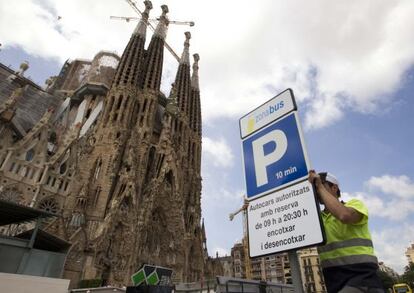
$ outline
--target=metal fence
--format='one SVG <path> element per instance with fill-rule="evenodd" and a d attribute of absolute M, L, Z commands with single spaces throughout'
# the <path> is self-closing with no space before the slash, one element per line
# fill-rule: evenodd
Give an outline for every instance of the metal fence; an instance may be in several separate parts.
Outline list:
<path fill-rule="evenodd" d="M 175 286 L 175 292 L 198 293 L 208 293 L 212 292 L 223 293 L 233 293 L 237 292 L 248 293 L 293 293 L 294 289 L 292 285 L 282 284 L 260 281 L 235 278 L 218 276 L 215 280 L 211 280 L 201 283 L 194 283 L 180 284 Z"/>

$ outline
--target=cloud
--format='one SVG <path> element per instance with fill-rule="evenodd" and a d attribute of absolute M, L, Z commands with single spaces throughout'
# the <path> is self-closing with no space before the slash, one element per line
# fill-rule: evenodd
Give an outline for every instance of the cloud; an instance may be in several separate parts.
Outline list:
<path fill-rule="evenodd" d="M 215 247 L 214 249 L 213 247 L 212 253 L 215 257 L 217 252 L 219 257 L 228 256 L 231 254 L 227 249 L 220 247 Z"/>
<path fill-rule="evenodd" d="M 209 188 L 207 187 L 203 192 L 211 203 L 217 204 L 223 207 L 224 207 L 225 204 L 230 204 L 234 206 L 232 207 L 237 207 L 237 205 L 242 204 L 244 199 L 244 196 L 245 192 L 241 190 L 237 190 L 229 189 L 226 187 L 213 188 Z M 213 185 L 215 185 L 214 182 Z"/>
<path fill-rule="evenodd" d="M 109 13 L 112 8 L 114 12 L 119 11 L 116 5 L 112 5 L 107 1 L 109 5 L 98 3 L 92 7 L 86 1 L 75 1 L 71 3 L 63 1 L 44 1 L 24 0 L 19 2 L 19 5 L 11 5 L 5 2 L 0 3 L 0 12 L 2 16 L 0 23 L 0 37 L 5 48 L 12 46 L 19 46 L 32 55 L 39 56 L 45 58 L 52 58 L 63 61 L 69 58 L 90 58 L 99 51 L 107 46 L 109 39 L 105 37 L 105 34 L 115 34 L 114 26 L 110 27 Z M 91 17 L 89 21 L 87 17 L 88 13 Z M 63 17 L 58 21 L 58 16 Z M 126 33 L 120 33 L 125 37 Z M 108 19 L 104 22 L 103 17 Z M 105 10 L 101 7 L 107 6 Z"/>
<path fill-rule="evenodd" d="M 343 199 L 346 201 L 353 197 L 361 200 L 367 205 L 370 215 L 371 216 L 388 219 L 394 221 L 400 222 L 406 219 L 414 213 L 414 185 L 409 177 L 405 175 L 398 176 L 385 175 L 378 177 L 372 177 L 363 184 L 369 190 L 367 191 L 348 193 L 343 193 Z"/>
<path fill-rule="evenodd" d="M 305 116 L 305 124 L 307 129 L 320 128 L 326 126 L 335 122 L 339 120 L 343 117 L 343 113 L 339 104 L 340 101 L 329 96 L 324 95 L 321 96 L 310 105 L 310 109 L 307 112 Z"/>
<path fill-rule="evenodd" d="M 411 36 L 414 23 L 414 2 L 410 0 L 365 2 L 353 0 L 342 3 L 324 0 L 308 1 L 301 0 L 283 1 L 262 0 L 259 4 L 246 0 L 218 1 L 189 1 L 153 0 L 154 7 L 150 17 L 155 18 L 160 12 L 159 6 L 164 3 L 170 6 L 170 18 L 176 20 L 195 20 L 196 26 L 190 29 L 193 33 L 190 50 L 200 53 L 200 79 L 204 122 L 223 117 L 237 118 L 251 110 L 287 87 L 294 89 L 301 111 L 306 111 L 305 128 L 312 129 L 327 126 L 343 118 L 349 110 L 364 113 L 373 113 L 394 103 L 392 95 L 402 84 L 405 72 L 414 64 L 414 40 Z M 102 49 L 122 52 L 127 42 L 135 24 L 109 20 L 110 15 L 135 16 L 134 11 L 123 1 L 102 0 L 98 2 L 78 0 L 68 1 L 49 0 L 45 1 L 23 0 L 13 6 L 4 1 L 0 3 L 0 37 L 4 47 L 19 46 L 32 55 L 64 61 L 68 58 L 92 58 L 95 53 Z M 183 33 L 188 27 L 170 25 L 168 41 L 180 56 L 184 39 Z M 166 52 L 165 71 L 169 73 L 163 84 L 163 90 L 168 91 L 177 69 L 177 62 Z M 137 5 L 142 8 L 142 2 Z"/>
<path fill-rule="evenodd" d="M 212 163 L 216 167 L 221 167 L 225 168 L 230 167 L 233 165 L 234 156 L 230 147 L 225 139 L 221 138 L 218 140 L 214 140 L 208 137 L 203 137 L 203 153 L 205 162 Z"/>
<path fill-rule="evenodd" d="M 207 243 L 209 254 L 215 256 L 217 250 L 220 256 L 229 255 L 230 248 L 235 244 L 234 239 L 238 239 L 242 237 L 243 233 L 243 218 L 241 213 L 231 221 L 229 219 L 229 215 L 240 208 L 243 203 L 243 193 L 240 191 L 235 191 L 229 188 L 227 180 L 220 179 L 215 181 L 208 179 L 204 175 L 203 182 L 207 183 L 203 186 L 201 202 L 202 200 L 202 211 L 205 222 L 207 234 Z M 216 174 L 217 178 L 222 174 Z"/>
<path fill-rule="evenodd" d="M 375 195 L 363 192 L 357 192 L 352 194 L 346 193 L 343 194 L 343 199 L 346 201 L 352 198 L 356 198 L 364 202 L 368 209 L 370 216 L 373 217 L 384 218 L 393 221 L 400 222 L 405 220 L 414 213 L 414 200 L 403 200 L 395 198 L 389 199 Z"/>
<path fill-rule="evenodd" d="M 371 190 L 378 190 L 386 194 L 395 195 L 403 199 L 414 199 L 414 182 L 411 181 L 409 177 L 404 175 L 400 176 L 384 175 L 380 177 L 372 177 L 367 183 L 367 187 Z"/>
<path fill-rule="evenodd" d="M 374 247 L 379 260 L 384 261 L 386 265 L 390 266 L 402 274 L 404 268 L 407 264 L 407 260 L 405 256 L 405 250 L 413 240 L 411 235 L 414 235 L 414 227 L 408 223 L 414 213 L 414 187 L 412 181 L 408 176 L 404 175 L 398 176 L 384 175 L 377 177 L 372 177 L 366 181 L 364 185 L 367 191 L 351 193 L 343 193 L 343 199 L 346 201 L 352 198 L 356 198 L 361 200 L 367 205 L 370 217 L 382 218 L 387 220 L 387 225 L 371 231 L 374 243 Z"/>
<path fill-rule="evenodd" d="M 229 167 L 217 166 L 217 161 L 222 162 L 215 157 L 215 147 L 212 147 L 210 152 L 206 152 L 206 140 L 203 136 L 203 156 L 202 169 L 203 185 L 201 199 L 202 212 L 205 222 L 207 232 L 207 244 L 210 255 L 214 256 L 218 248 L 223 248 L 227 253 L 234 244 L 234 239 L 242 237 L 243 231 L 242 214 L 240 214 L 231 221 L 229 219 L 229 214 L 234 212 L 242 206 L 245 192 L 242 186 L 242 177 L 236 175 L 235 166 Z M 207 145 L 216 145 L 215 142 Z M 223 255 L 220 249 L 218 254 Z M 217 140 L 219 143 L 222 139 Z"/>
<path fill-rule="evenodd" d="M 376 230 L 372 231 L 372 236 L 375 250 L 378 257 L 380 261 L 384 261 L 385 264 L 397 270 L 398 273 L 403 273 L 404 267 L 408 265 L 407 259 L 405 255 L 405 252 L 407 248 L 413 240 L 411 235 L 414 235 L 414 226 L 407 224 L 397 225 L 389 228 L 382 228 L 380 232 Z"/>

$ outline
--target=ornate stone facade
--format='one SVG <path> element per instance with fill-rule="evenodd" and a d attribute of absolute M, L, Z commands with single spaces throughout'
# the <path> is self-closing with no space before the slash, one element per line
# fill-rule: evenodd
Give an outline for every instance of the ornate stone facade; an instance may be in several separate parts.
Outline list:
<path fill-rule="evenodd" d="M 152 5 L 146 0 L 143 17 L 131 37 L 121 58 L 112 53 L 100 52 L 92 61 L 84 60 L 66 61 L 59 75 L 48 80 L 46 91 L 4 66 L 0 67 L 0 197 L 63 215 L 45 226 L 46 230 L 73 243 L 66 262 L 64 277 L 73 280 L 71 287 L 76 287 L 79 281 L 85 279 L 102 279 L 103 284 L 126 285 L 130 283 L 130 276 L 144 263 L 173 268 L 175 281 L 194 281 L 212 274 L 209 270 L 204 227 L 201 223 L 201 175 L 201 115 L 198 79 L 198 54 L 194 55 L 191 77 L 190 70 L 189 45 L 190 34 L 186 33 L 184 48 L 174 83 L 168 98 L 160 91 L 163 62 L 164 43 L 168 26 L 167 7 L 163 5 L 160 20 L 147 48 L 145 49 L 147 22 Z"/>

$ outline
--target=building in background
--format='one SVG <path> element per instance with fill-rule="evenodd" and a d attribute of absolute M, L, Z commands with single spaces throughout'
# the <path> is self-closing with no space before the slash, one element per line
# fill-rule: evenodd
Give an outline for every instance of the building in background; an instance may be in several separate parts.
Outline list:
<path fill-rule="evenodd" d="M 285 284 L 292 284 L 291 272 L 290 267 L 289 259 L 287 253 L 283 253 L 281 254 L 277 254 L 264 257 L 259 257 L 251 259 L 251 266 L 252 276 L 254 280 L 262 280 L 270 282 Z"/>
<path fill-rule="evenodd" d="M 63 277 L 71 280 L 71 287 L 76 287 L 81 280 L 94 280 L 104 285 L 126 285 L 130 283 L 130 276 L 145 263 L 158 265 L 174 269 L 174 281 L 191 281 L 203 279 L 205 275 L 213 275 L 221 262 L 209 263 L 205 242 L 206 238 L 201 221 L 201 165 L 201 117 L 198 66 L 199 57 L 195 53 L 191 71 L 189 49 L 191 36 L 187 32 L 174 83 L 168 96 L 160 91 L 163 68 L 164 47 L 168 24 L 167 7 L 163 6 L 157 27 L 146 48 L 147 19 L 152 6 L 151 2 L 145 1 L 146 8 L 121 57 L 111 52 L 100 52 L 91 60 L 66 61 L 58 76 L 48 79 L 46 91 L 23 76 L 29 64 L 23 63 L 18 73 L 0 64 L 0 198 L 44 210 L 62 216 L 49 222 L 43 228 L 48 232 L 64 239 L 72 244 L 68 252 Z"/>
<path fill-rule="evenodd" d="M 291 269 L 288 254 L 286 253 L 281 253 L 267 256 L 254 258 L 250 259 L 251 269 L 251 279 L 256 280 L 260 280 L 277 283 L 288 284 L 292 284 Z M 301 274 L 305 292 L 314 293 L 327 293 L 324 281 L 318 253 L 316 248 L 308 248 L 297 251 L 300 264 Z M 245 257 L 247 257 L 242 243 L 236 243 L 231 250 L 231 254 L 233 261 L 233 276 L 237 278 L 246 278 L 246 264 Z"/>
<path fill-rule="evenodd" d="M 304 249 L 298 251 L 298 256 L 301 269 L 302 280 L 304 288 L 304 292 L 309 293 L 323 293 L 327 292 L 326 289 L 323 277 L 322 269 L 320 265 L 320 261 L 318 253 L 316 247 Z"/>
<path fill-rule="evenodd" d="M 220 261 L 223 271 L 224 272 L 220 275 L 227 277 L 233 277 L 234 275 L 233 260 L 231 256 L 227 256 L 219 257 L 216 258 Z"/>
<path fill-rule="evenodd" d="M 410 245 L 411 246 L 407 248 L 406 253 L 405 252 L 408 262 L 409 263 L 414 263 L 414 242 Z"/>
<path fill-rule="evenodd" d="M 245 251 L 244 247 L 242 243 L 237 243 L 232 247 L 231 251 L 231 255 L 233 262 L 233 276 L 237 278 L 246 278 L 246 258 Z"/>
<path fill-rule="evenodd" d="M 378 264 L 379 266 L 379 270 L 385 273 L 389 276 L 395 280 L 397 280 L 399 277 L 398 273 L 396 272 L 391 268 L 384 264 L 385 263 L 381 261 L 380 260 Z"/>
<path fill-rule="evenodd" d="M 292 284 L 290 265 L 287 253 L 277 254 L 264 257 L 251 258 L 250 262 L 246 262 L 246 256 L 244 247 L 242 243 L 236 243 L 231 250 L 231 255 L 233 259 L 233 265 L 234 277 L 239 278 L 246 278 L 246 265 L 250 263 L 250 269 L 251 279 L 256 280 L 260 280 L 285 284 Z"/>

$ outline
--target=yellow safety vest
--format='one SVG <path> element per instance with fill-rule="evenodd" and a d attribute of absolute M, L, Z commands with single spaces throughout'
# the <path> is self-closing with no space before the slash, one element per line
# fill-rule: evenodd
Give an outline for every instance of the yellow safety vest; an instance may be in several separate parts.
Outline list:
<path fill-rule="evenodd" d="M 318 248 L 322 268 L 326 268 L 363 263 L 379 263 L 374 253 L 373 245 L 368 227 L 368 211 L 364 204 L 359 200 L 353 199 L 344 204 L 346 206 L 354 209 L 363 215 L 361 221 L 355 224 L 344 224 L 329 213 L 322 212 L 322 217 L 325 229 L 327 241 L 325 245 Z"/>

